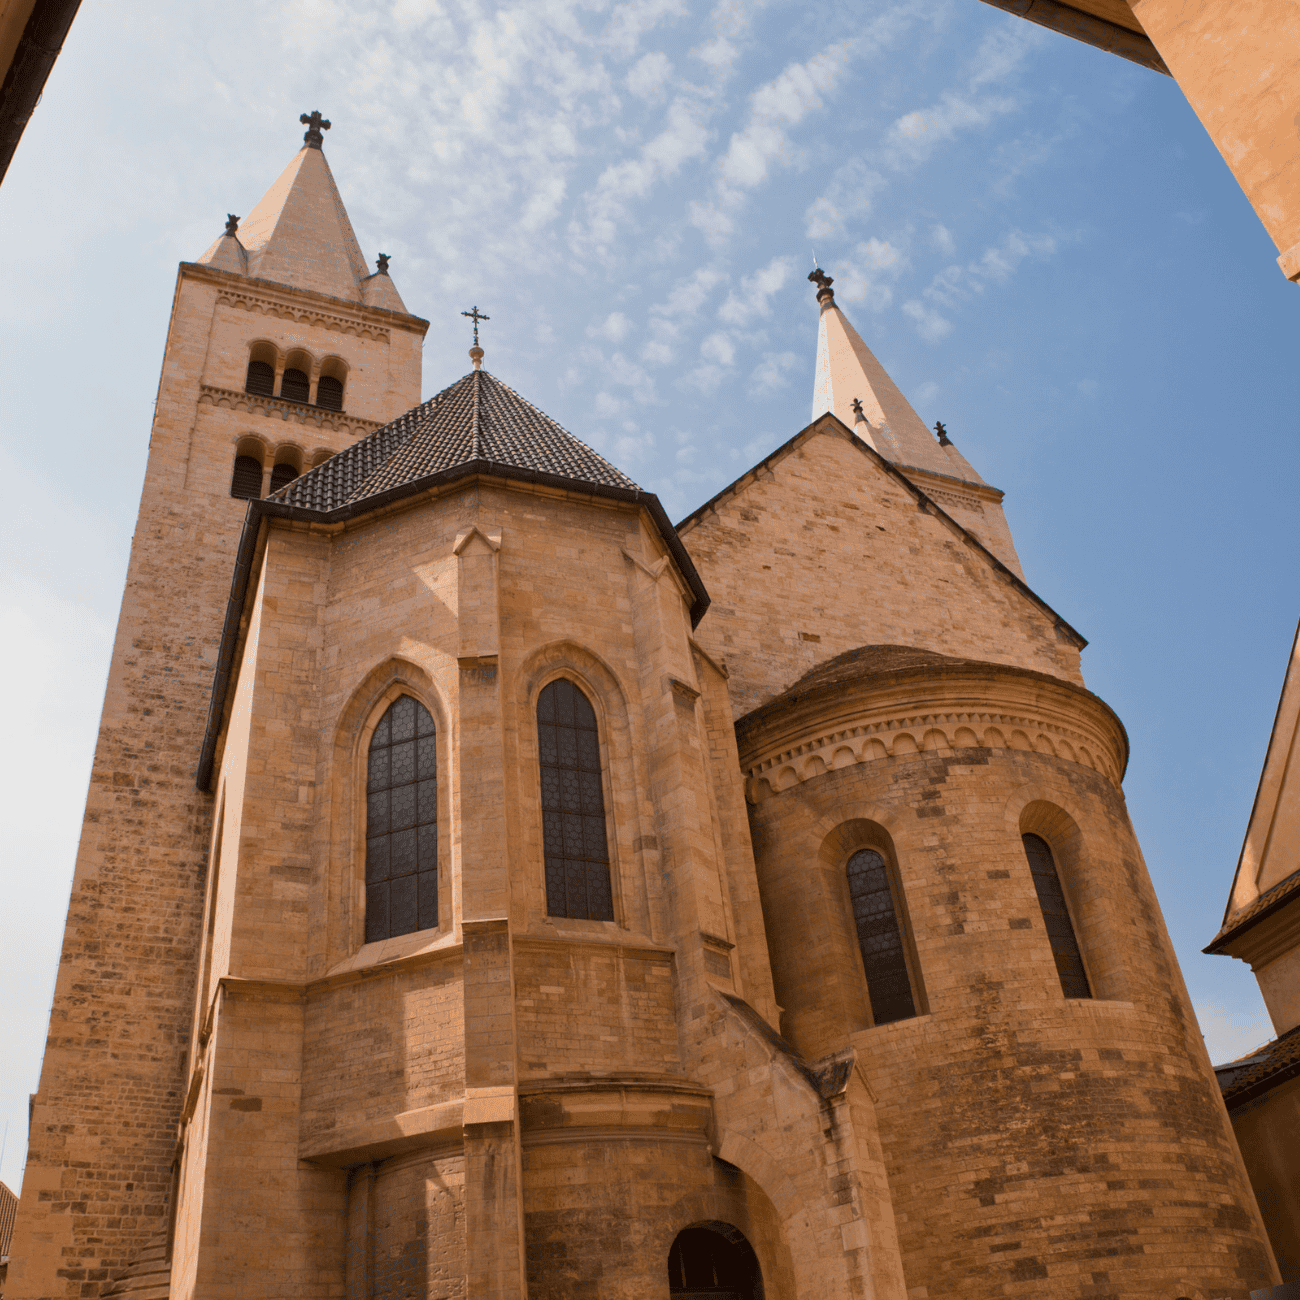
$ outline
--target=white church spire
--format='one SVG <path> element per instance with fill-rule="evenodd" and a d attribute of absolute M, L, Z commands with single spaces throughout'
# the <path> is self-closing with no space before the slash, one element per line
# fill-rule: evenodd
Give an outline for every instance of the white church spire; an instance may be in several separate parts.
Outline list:
<path fill-rule="evenodd" d="M 984 482 L 951 442 L 941 446 L 834 301 L 833 279 L 818 267 L 807 278 L 818 286 L 817 297 L 820 307 L 816 372 L 813 391 L 812 420 L 830 411 L 852 430 L 860 423 L 855 403 L 861 403 L 862 414 L 873 435 L 869 441 L 879 453 L 900 466 L 909 466 L 979 484 Z"/>

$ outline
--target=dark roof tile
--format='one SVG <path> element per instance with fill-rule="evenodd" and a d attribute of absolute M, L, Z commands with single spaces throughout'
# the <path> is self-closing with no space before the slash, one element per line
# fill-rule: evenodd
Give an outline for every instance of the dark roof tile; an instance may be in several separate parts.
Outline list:
<path fill-rule="evenodd" d="M 570 480 L 578 484 L 637 490 L 635 483 L 557 423 L 487 372 L 478 369 L 296 480 L 268 498 L 291 506 L 324 513 L 359 503 L 463 466 L 486 463 Z"/>

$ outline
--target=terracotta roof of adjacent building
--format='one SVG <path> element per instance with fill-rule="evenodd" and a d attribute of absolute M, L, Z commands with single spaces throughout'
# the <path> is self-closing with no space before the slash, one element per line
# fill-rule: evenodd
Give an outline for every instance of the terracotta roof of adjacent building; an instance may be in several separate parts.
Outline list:
<path fill-rule="evenodd" d="M 485 370 L 474 370 L 441 392 L 294 481 L 268 499 L 304 509 L 327 512 L 362 503 L 440 475 L 456 472 L 518 472 L 595 487 L 639 491 L 637 484 L 552 419 Z"/>
<path fill-rule="evenodd" d="M 1278 910 L 1300 891 L 1300 870 L 1296 870 L 1246 905 L 1229 914 L 1213 940 L 1202 951 L 1207 954 L 1219 954 L 1225 952 L 1230 942 L 1267 916 Z"/>
<path fill-rule="evenodd" d="M 1238 1060 L 1213 1067 L 1225 1101 L 1231 1107 L 1243 1104 L 1300 1074 L 1300 1025 Z"/>

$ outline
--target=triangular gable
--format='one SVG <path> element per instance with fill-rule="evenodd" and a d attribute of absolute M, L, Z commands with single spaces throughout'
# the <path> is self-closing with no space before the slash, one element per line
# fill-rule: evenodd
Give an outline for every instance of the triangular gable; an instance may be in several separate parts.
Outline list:
<path fill-rule="evenodd" d="M 826 413 L 677 525 L 714 601 L 696 637 L 715 658 L 726 658 L 737 717 L 777 694 L 818 663 L 863 644 L 889 642 L 1046 672 L 1080 683 L 1078 655 L 1087 641 L 978 539 L 887 459 L 855 437 L 836 416 Z"/>

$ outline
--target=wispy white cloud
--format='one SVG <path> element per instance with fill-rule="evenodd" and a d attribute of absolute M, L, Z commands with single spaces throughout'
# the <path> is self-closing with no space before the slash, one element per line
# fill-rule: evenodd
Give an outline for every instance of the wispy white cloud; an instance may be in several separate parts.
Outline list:
<path fill-rule="evenodd" d="M 1005 283 L 1027 257 L 1048 257 L 1057 251 L 1058 241 L 1052 236 L 1043 234 L 1035 235 L 1012 229 L 998 245 L 987 248 L 980 258 L 966 265 L 952 264 L 937 272 L 920 297 L 904 304 L 903 309 L 921 336 L 929 341 L 937 341 L 951 332 L 952 323 L 943 313 L 953 311 L 983 292 L 989 283 Z"/>
<path fill-rule="evenodd" d="M 786 284 L 794 270 L 794 260 L 787 256 L 778 256 L 750 276 L 744 277 L 738 290 L 732 290 L 718 312 L 719 318 L 738 327 L 750 325 L 756 317 L 766 317 L 771 313 L 770 299 Z"/>
<path fill-rule="evenodd" d="M 617 344 L 624 340 L 632 328 L 632 323 L 626 315 L 617 311 L 611 313 L 602 320 L 589 325 L 586 332 L 589 337 L 602 339 Z"/>
<path fill-rule="evenodd" d="M 890 283 L 898 277 L 908 264 L 903 251 L 890 242 L 873 237 L 858 244 L 850 257 L 837 264 L 836 289 L 838 298 L 850 303 L 863 303 L 873 310 L 882 310 L 892 304 L 893 292 Z"/>
<path fill-rule="evenodd" d="M 752 397 L 770 394 L 788 386 L 792 373 L 801 361 L 798 354 L 789 351 L 765 353 L 762 361 L 751 372 L 749 383 Z"/>
<path fill-rule="evenodd" d="M 651 103 L 661 102 L 666 93 L 666 88 L 673 75 L 673 64 L 663 52 L 655 51 L 645 55 L 635 63 L 626 76 L 625 82 L 630 92 L 638 98 Z"/>
<path fill-rule="evenodd" d="M 839 167 L 825 190 L 808 208 L 805 214 L 805 229 L 810 239 L 816 240 L 842 236 L 851 222 L 860 222 L 870 214 L 873 198 L 886 185 L 883 176 L 860 159 L 853 159 Z"/>
<path fill-rule="evenodd" d="M 714 192 L 708 200 L 691 204 L 691 220 L 712 244 L 724 241 L 734 228 L 735 216 L 749 192 L 763 184 L 776 164 L 788 162 L 794 150 L 788 132 L 823 103 L 822 95 L 833 90 L 850 56 L 852 42 L 831 45 L 804 63 L 790 63 L 778 76 L 757 89 L 751 97 L 749 115 L 743 128 L 731 136 L 728 147 L 715 166 Z"/>

